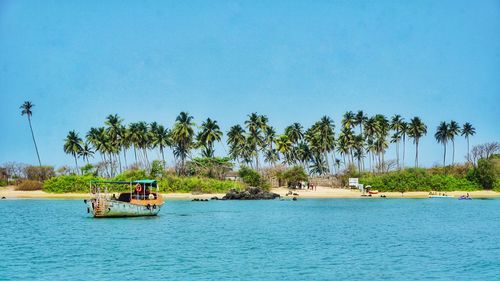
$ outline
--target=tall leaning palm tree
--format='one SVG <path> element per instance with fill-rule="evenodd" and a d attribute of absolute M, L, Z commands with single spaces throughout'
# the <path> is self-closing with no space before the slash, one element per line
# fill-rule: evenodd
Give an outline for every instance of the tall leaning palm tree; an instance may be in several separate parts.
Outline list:
<path fill-rule="evenodd" d="M 420 138 L 426 135 L 427 133 L 427 126 L 423 123 L 419 117 L 415 117 L 410 120 L 410 122 L 408 126 L 408 136 L 413 139 L 416 148 L 415 153 L 415 167 L 418 167 L 418 150 L 419 142 Z"/>
<path fill-rule="evenodd" d="M 444 144 L 443 145 L 444 150 L 443 159 L 443 166 L 447 166 L 445 165 L 446 157 L 446 150 L 448 139 L 448 135 L 449 125 L 445 122 L 444 121 L 440 123 L 436 130 L 436 132 L 434 136 L 438 143 Z"/>
<path fill-rule="evenodd" d="M 390 129 L 394 131 L 395 133 L 392 137 L 392 142 L 396 143 L 397 165 L 398 169 L 400 169 L 400 161 L 399 154 L 400 156 L 399 149 L 399 144 L 401 140 L 402 136 L 402 132 L 404 124 L 404 120 L 401 116 L 396 114 L 391 119 L 390 125 Z"/>
<path fill-rule="evenodd" d="M 448 139 L 451 140 L 452 144 L 452 165 L 454 165 L 455 146 L 454 140 L 455 138 L 455 136 L 459 135 L 460 131 L 460 128 L 457 122 L 453 121 L 451 121 L 449 125 L 448 132 Z"/>
<path fill-rule="evenodd" d="M 35 148 L 37 156 L 38 162 L 39 162 L 39 166 L 41 166 L 41 162 L 38 150 L 36 141 L 35 139 L 31 121 L 31 117 L 33 113 L 32 112 L 32 108 L 35 106 L 29 101 L 25 101 L 20 107 L 21 111 L 21 115 L 25 115 L 27 116 L 31 132 L 33 141 Z"/>
<path fill-rule="evenodd" d="M 70 131 L 67 136 L 65 140 L 64 147 L 64 152 L 68 154 L 70 154 L 74 157 L 76 169 L 78 174 L 78 164 L 77 157 L 80 152 L 81 152 L 82 148 L 82 140 L 75 131 Z"/>
<path fill-rule="evenodd" d="M 245 133 L 244 129 L 239 125 L 235 125 L 231 127 L 227 133 L 227 143 L 229 146 L 229 153 L 231 158 L 237 161 L 241 158 L 242 158 L 246 140 Z"/>
<path fill-rule="evenodd" d="M 476 133 L 475 129 L 472 125 L 471 123 L 466 122 L 463 126 L 461 131 L 461 135 L 466 137 L 467 143 L 467 158 L 468 162 L 470 162 L 470 158 L 469 143 L 469 137 L 474 135 Z"/>

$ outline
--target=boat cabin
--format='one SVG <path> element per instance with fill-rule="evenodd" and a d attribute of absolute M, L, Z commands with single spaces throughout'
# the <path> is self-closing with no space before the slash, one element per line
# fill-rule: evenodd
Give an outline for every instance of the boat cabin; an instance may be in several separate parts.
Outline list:
<path fill-rule="evenodd" d="M 138 180 L 134 181 L 91 181 L 90 188 L 91 193 L 95 195 L 95 197 L 107 200 L 125 202 L 143 205 L 159 203 L 162 201 L 161 196 L 159 196 L 159 188 L 156 180 Z M 118 192 L 126 190 L 127 188 L 129 192 Z"/>

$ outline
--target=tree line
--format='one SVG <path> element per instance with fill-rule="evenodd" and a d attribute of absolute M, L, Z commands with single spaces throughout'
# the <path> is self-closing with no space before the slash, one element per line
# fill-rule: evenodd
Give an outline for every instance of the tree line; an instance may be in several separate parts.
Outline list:
<path fill-rule="evenodd" d="M 415 147 L 414 166 L 419 167 L 419 142 L 427 133 L 427 125 L 418 117 L 413 117 L 408 122 L 398 114 L 388 118 L 380 113 L 370 117 L 362 111 L 355 112 L 349 111 L 343 115 L 337 134 L 333 120 L 325 115 L 308 129 L 296 122 L 286 127 L 282 133 L 278 134 L 265 115 L 251 113 L 243 124 L 236 124 L 227 131 L 228 156 L 235 161 L 258 170 L 262 160 L 269 166 L 280 164 L 287 166 L 300 165 L 311 174 L 322 175 L 339 172 L 350 166 L 356 167 L 358 171 L 370 171 L 375 172 L 386 171 L 392 168 L 404 169 L 407 141 L 411 140 Z M 223 133 L 216 120 L 208 118 L 202 123 L 198 130 L 193 117 L 186 112 L 181 112 L 177 117 L 172 127 L 168 128 L 156 122 L 148 123 L 143 121 L 127 124 L 116 114 L 108 115 L 103 126 L 90 128 L 83 138 L 75 131 L 70 131 L 64 142 L 64 152 L 73 156 L 78 171 L 78 158 L 87 163 L 97 152 L 109 176 L 122 171 L 124 167 L 128 167 L 127 150 L 133 150 L 134 159 L 131 163 L 144 168 L 150 168 L 151 163 L 147 151 L 157 150 L 165 167 L 165 149 L 172 149 L 176 172 L 180 174 L 186 173 L 186 160 L 191 157 L 192 150 L 198 150 L 202 157 L 214 158 L 214 145 L 222 140 Z M 467 141 L 467 162 L 471 162 L 471 157 L 469 140 L 477 132 L 471 123 L 467 122 L 461 126 L 456 121 L 444 122 L 439 124 L 434 135 L 437 142 L 443 145 L 443 166 L 446 166 L 446 157 L 448 142 L 452 143 L 452 164 L 455 164 L 455 137 L 462 135 Z M 26 101 L 20 106 L 21 114 L 27 116 L 39 164 L 41 166 L 40 158 L 31 122 L 33 103 Z M 396 155 L 395 162 L 386 161 L 386 151 L 391 143 L 395 145 Z"/>

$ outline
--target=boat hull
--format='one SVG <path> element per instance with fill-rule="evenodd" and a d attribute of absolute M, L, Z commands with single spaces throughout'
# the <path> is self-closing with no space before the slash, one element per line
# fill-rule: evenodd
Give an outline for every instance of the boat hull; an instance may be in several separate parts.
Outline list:
<path fill-rule="evenodd" d="M 107 217 L 128 217 L 151 216 L 156 216 L 159 212 L 161 208 L 161 205 L 151 205 L 133 204 L 128 202 L 124 202 L 113 200 L 102 200 L 98 201 L 92 200 L 87 203 L 88 207 L 88 211 L 96 218 Z"/>

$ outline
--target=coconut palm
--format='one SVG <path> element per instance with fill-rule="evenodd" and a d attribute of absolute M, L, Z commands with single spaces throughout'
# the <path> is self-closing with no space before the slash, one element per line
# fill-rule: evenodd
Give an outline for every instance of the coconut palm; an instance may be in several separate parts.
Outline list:
<path fill-rule="evenodd" d="M 453 121 L 451 121 L 448 128 L 448 139 L 451 140 L 452 144 L 452 165 L 454 165 L 455 146 L 454 140 L 456 136 L 460 134 L 460 127 L 457 122 Z"/>
<path fill-rule="evenodd" d="M 171 145 L 170 132 L 170 130 L 162 125 L 159 125 L 151 124 L 151 144 L 152 148 L 159 148 L 162 159 L 163 168 L 165 168 L 165 164 L 164 149 L 169 146 Z"/>
<path fill-rule="evenodd" d="M 83 158 L 86 163 L 89 164 L 89 157 L 93 157 L 94 153 L 94 152 L 91 148 L 90 144 L 87 142 L 85 142 L 82 147 L 80 151 L 78 152 L 78 156 Z"/>
<path fill-rule="evenodd" d="M 408 123 L 406 122 L 402 122 L 401 126 L 401 130 L 400 132 L 402 140 L 403 145 L 402 158 L 402 168 L 404 168 L 405 164 L 405 151 L 406 141 L 406 137 L 408 133 Z"/>
<path fill-rule="evenodd" d="M 396 152 L 397 158 L 396 156 L 397 165 L 398 169 L 400 169 L 400 165 L 399 156 L 400 155 L 399 148 L 399 144 L 402 137 L 402 132 L 404 124 L 403 118 L 399 115 L 396 114 L 391 118 L 390 129 L 394 131 L 396 133 L 391 137 L 391 142 L 394 142 L 396 145 Z"/>
<path fill-rule="evenodd" d="M 356 118 L 355 114 L 351 111 L 349 111 L 345 113 L 341 122 L 342 127 L 349 129 L 352 129 L 356 123 Z"/>
<path fill-rule="evenodd" d="M 64 147 L 64 152 L 73 156 L 75 161 L 76 170 L 78 173 L 79 167 L 78 169 L 78 164 L 77 157 L 80 152 L 82 149 L 82 140 L 75 131 L 70 131 L 67 136 L 65 140 Z"/>
<path fill-rule="evenodd" d="M 33 142 L 35 147 L 36 152 L 38 161 L 39 162 L 39 166 L 41 166 L 41 162 L 38 150 L 36 141 L 35 139 L 31 121 L 31 117 L 33 113 L 31 109 L 35 106 L 29 101 L 25 101 L 20 107 L 21 111 L 21 115 L 26 115 L 28 119 L 29 124 Z"/>
<path fill-rule="evenodd" d="M 474 135 L 476 133 L 475 129 L 472 125 L 471 123 L 466 122 L 463 126 L 462 128 L 461 135 L 466 137 L 467 143 L 467 159 L 469 163 L 470 161 L 469 142 L 469 137 Z"/>
<path fill-rule="evenodd" d="M 193 117 L 186 112 L 181 112 L 177 118 L 172 131 L 172 143 L 174 151 L 174 156 L 178 159 L 180 159 L 181 164 L 178 168 L 178 173 L 182 175 L 185 171 L 185 161 L 190 152 L 194 145 L 193 141 L 194 135 L 194 126 Z"/>
<path fill-rule="evenodd" d="M 368 118 L 364 113 L 362 110 L 359 110 L 356 115 L 354 124 L 359 126 L 360 130 L 360 134 L 363 135 L 363 126 L 368 119 Z"/>
<path fill-rule="evenodd" d="M 112 115 L 111 114 L 106 117 L 105 124 L 107 126 L 106 130 L 109 138 L 111 148 L 111 152 L 110 156 L 111 160 L 113 157 L 117 159 L 119 163 L 120 173 L 122 169 L 120 156 L 121 148 L 121 139 L 120 141 L 122 131 L 122 127 L 121 122 L 124 120 L 116 114 Z"/>
<path fill-rule="evenodd" d="M 287 135 L 290 141 L 295 144 L 299 142 L 304 136 L 303 132 L 303 128 L 301 124 L 296 122 L 289 126 L 285 128 L 285 135 Z"/>
<path fill-rule="evenodd" d="M 242 157 L 242 152 L 243 152 L 246 140 L 245 134 L 245 130 L 239 125 L 233 125 L 227 133 L 227 143 L 229 146 L 229 153 L 231 158 L 237 161 L 238 161 L 238 159 Z"/>
<path fill-rule="evenodd" d="M 247 140 L 249 141 L 249 145 L 253 150 L 252 154 L 254 155 L 255 159 L 255 166 L 258 171 L 259 168 L 259 162 L 258 164 L 259 156 L 259 151 L 264 145 L 262 133 L 264 131 L 265 133 L 267 126 L 267 117 L 263 115 L 259 115 L 256 113 L 252 113 L 248 115 L 249 119 L 245 121 L 245 125 L 249 133 Z"/>
<path fill-rule="evenodd" d="M 415 152 L 415 167 L 418 167 L 418 150 L 419 142 L 420 138 L 426 135 L 427 133 L 427 126 L 423 123 L 419 117 L 415 117 L 410 120 L 410 122 L 408 126 L 408 137 L 413 138 L 413 142 L 414 142 L 416 147 Z"/>
<path fill-rule="evenodd" d="M 446 151 L 449 133 L 449 125 L 445 122 L 444 121 L 440 123 L 436 130 L 436 132 L 434 136 L 438 143 L 444 144 L 443 145 L 444 150 L 443 159 L 443 166 L 446 166 L 445 162 L 446 160 Z"/>
<path fill-rule="evenodd" d="M 221 140 L 223 134 L 216 120 L 208 119 L 202 123 L 201 127 L 201 131 L 198 133 L 197 138 L 198 143 L 204 148 L 202 152 L 204 157 L 212 158 L 214 153 L 213 145 L 217 140 L 217 142 Z"/>
<path fill-rule="evenodd" d="M 277 147 L 277 151 L 283 155 L 283 163 L 288 165 L 293 163 L 293 160 L 291 156 L 293 145 L 292 141 L 290 139 L 287 135 L 281 135 L 277 138 L 276 143 Z"/>

